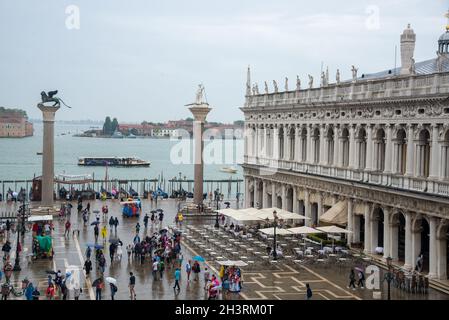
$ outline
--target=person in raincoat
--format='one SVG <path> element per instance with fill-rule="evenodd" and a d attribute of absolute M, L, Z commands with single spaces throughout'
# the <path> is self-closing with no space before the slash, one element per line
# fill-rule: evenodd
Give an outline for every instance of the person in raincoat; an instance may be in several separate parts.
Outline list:
<path fill-rule="evenodd" d="M 106 242 L 107 234 L 107 227 L 105 226 L 103 226 L 101 230 L 101 235 L 103 239 L 103 242 Z"/>
<path fill-rule="evenodd" d="M 223 264 L 220 268 L 219 275 L 221 281 L 223 281 L 223 280 L 225 273 L 225 268 Z"/>
<path fill-rule="evenodd" d="M 34 288 L 33 284 L 30 282 L 29 282 L 25 290 L 24 297 L 25 295 L 26 300 L 33 300 L 33 296 Z"/>

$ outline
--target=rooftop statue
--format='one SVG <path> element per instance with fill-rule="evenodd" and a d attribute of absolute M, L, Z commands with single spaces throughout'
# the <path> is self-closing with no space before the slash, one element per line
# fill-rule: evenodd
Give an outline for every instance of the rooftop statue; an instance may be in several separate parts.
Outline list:
<path fill-rule="evenodd" d="M 274 80 L 273 79 L 274 92 L 277 93 L 278 93 L 278 86 L 276 81 Z"/>
<path fill-rule="evenodd" d="M 299 77 L 297 74 L 296 89 L 298 92 L 301 88 L 301 82 Z"/>
<path fill-rule="evenodd" d="M 352 70 L 351 68 L 352 73 L 352 77 L 354 82 L 355 82 L 357 78 L 357 74 L 358 68 L 354 68 L 356 67 L 353 65 L 352 66 Z"/>
<path fill-rule="evenodd" d="M 289 78 L 285 77 L 285 91 L 288 91 L 288 79 Z"/>
<path fill-rule="evenodd" d="M 310 90 L 313 86 L 313 78 L 310 74 L 308 75 L 309 79 L 309 83 L 308 83 Z"/>
<path fill-rule="evenodd" d="M 411 61 L 410 68 L 409 67 L 410 74 L 414 74 L 416 73 L 415 66 L 415 61 L 413 57 L 410 58 Z"/>
<path fill-rule="evenodd" d="M 266 81 L 264 82 L 265 86 L 265 93 L 268 94 L 269 92 L 268 85 Z"/>
<path fill-rule="evenodd" d="M 340 82 L 340 73 L 339 69 L 337 69 L 336 76 L 336 83 L 339 84 Z"/>
<path fill-rule="evenodd" d="M 41 94 L 42 103 L 41 104 L 48 102 L 53 102 L 55 103 L 51 106 L 54 107 L 60 107 L 60 103 L 62 102 L 62 104 L 69 108 L 72 108 L 66 104 L 65 103 L 62 99 L 55 96 L 58 92 L 58 90 L 53 90 L 55 91 L 50 91 L 46 93 L 45 91 L 42 91 Z"/>

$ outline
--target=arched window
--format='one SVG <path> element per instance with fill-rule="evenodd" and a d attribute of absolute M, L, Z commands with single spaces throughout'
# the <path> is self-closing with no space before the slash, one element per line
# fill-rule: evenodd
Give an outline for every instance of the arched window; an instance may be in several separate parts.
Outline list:
<path fill-rule="evenodd" d="M 279 155 L 279 159 L 283 159 L 284 157 L 284 128 L 282 127 L 280 127 L 279 130 L 278 138 L 279 144 L 278 143 L 279 152 L 278 157 Z"/>
<path fill-rule="evenodd" d="M 320 130 L 317 128 L 316 127 L 313 131 L 312 136 L 312 141 L 313 159 L 313 163 L 317 164 L 319 163 L 320 155 Z"/>
<path fill-rule="evenodd" d="M 442 142 L 442 148 L 441 152 L 442 156 L 442 177 L 448 180 L 449 176 L 449 130 L 445 132 L 444 139 Z"/>
<path fill-rule="evenodd" d="M 332 165 L 334 160 L 334 131 L 332 128 L 328 130 L 326 140 L 327 144 L 326 149 L 327 147 L 327 163 L 328 165 Z"/>
<path fill-rule="evenodd" d="M 428 130 L 424 129 L 420 131 L 416 145 L 416 160 L 417 164 L 416 169 L 416 175 L 419 177 L 429 177 L 430 148 L 430 134 Z"/>
<path fill-rule="evenodd" d="M 384 171 L 385 165 L 385 133 L 383 129 L 378 129 L 375 136 L 374 145 L 374 152 L 375 166 L 375 170 L 380 171 Z"/>
<path fill-rule="evenodd" d="M 306 160 L 307 162 L 307 129 L 305 128 L 303 128 L 301 134 L 301 161 L 305 162 Z"/>
<path fill-rule="evenodd" d="M 349 165 L 349 132 L 347 128 L 344 128 L 342 131 L 341 137 L 341 141 L 342 161 L 342 166 L 344 167 L 348 167 Z"/>
<path fill-rule="evenodd" d="M 407 144 L 406 133 L 404 129 L 399 129 L 401 130 L 398 130 L 396 135 L 393 141 L 394 143 L 394 163 L 395 167 L 394 168 L 394 172 L 397 174 L 405 174 L 406 168 Z"/>
<path fill-rule="evenodd" d="M 358 132 L 356 139 L 356 146 L 357 164 L 357 168 L 362 170 L 365 169 L 366 165 L 366 150 L 367 146 L 366 137 L 366 132 L 364 128 L 361 128 Z"/>
<path fill-rule="evenodd" d="M 289 133 L 289 148 L 290 146 L 289 155 L 289 160 L 294 160 L 295 150 L 295 132 L 295 127 L 292 127 Z"/>

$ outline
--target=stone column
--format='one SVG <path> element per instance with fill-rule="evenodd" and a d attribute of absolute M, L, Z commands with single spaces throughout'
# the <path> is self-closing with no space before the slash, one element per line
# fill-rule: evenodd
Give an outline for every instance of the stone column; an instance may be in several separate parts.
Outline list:
<path fill-rule="evenodd" d="M 390 248 L 389 253 L 390 251 L 390 256 L 393 260 L 397 261 L 398 259 L 398 224 L 400 224 L 396 221 L 390 220 L 391 221 L 390 226 Z"/>
<path fill-rule="evenodd" d="M 339 145 L 340 147 L 339 132 L 340 131 L 339 129 L 336 125 L 335 127 L 334 132 L 334 154 L 333 165 L 335 166 L 339 166 L 339 158 L 340 150 Z"/>
<path fill-rule="evenodd" d="M 312 223 L 312 219 L 311 208 L 309 200 L 309 191 L 306 189 L 304 189 L 304 206 L 305 216 L 310 219 L 306 219 L 305 221 L 305 225 L 309 227 L 311 227 Z"/>
<path fill-rule="evenodd" d="M 244 133 L 244 156 L 249 156 L 249 131 L 247 126 L 245 126 Z"/>
<path fill-rule="evenodd" d="M 267 158 L 268 151 L 267 150 L 268 146 L 267 141 L 267 130 L 266 126 L 264 126 L 263 131 L 263 138 L 262 136 L 263 141 L 263 145 L 262 156 L 263 158 Z"/>
<path fill-rule="evenodd" d="M 353 217 L 353 236 L 352 241 L 355 243 L 359 243 L 360 241 L 360 223 L 361 218 L 358 214 L 357 216 L 354 212 Z M 355 205 L 353 201 L 353 209 Z"/>
<path fill-rule="evenodd" d="M 318 164 L 322 165 L 326 164 L 327 158 L 325 153 L 326 145 L 326 140 L 324 136 L 325 134 L 325 126 L 324 124 L 320 126 L 320 136 L 318 142 L 319 140 L 320 151 Z"/>
<path fill-rule="evenodd" d="M 414 175 L 414 151 L 413 126 L 409 124 L 408 128 L 407 139 L 407 150 L 406 167 L 406 171 L 405 175 L 411 177 Z"/>
<path fill-rule="evenodd" d="M 45 208 L 51 208 L 53 212 L 54 198 L 54 126 L 55 114 L 59 109 L 59 107 L 44 106 L 43 104 L 38 104 L 38 108 L 42 111 L 43 117 L 43 142 L 42 165 L 42 179 L 41 206 Z"/>
<path fill-rule="evenodd" d="M 373 169 L 373 149 L 372 130 L 372 125 L 368 124 L 366 127 L 367 134 L 366 153 L 366 165 L 365 170 L 369 171 Z"/>
<path fill-rule="evenodd" d="M 355 129 L 353 125 L 350 125 L 349 128 L 349 160 L 348 167 L 351 168 L 351 169 L 356 167 L 355 162 L 355 157 L 356 153 L 354 152 L 355 150 Z"/>
<path fill-rule="evenodd" d="M 412 255 L 412 244 L 411 246 L 412 240 L 412 221 L 411 212 L 406 212 L 405 217 L 405 262 L 403 268 L 406 270 L 411 270 L 413 266 Z"/>
<path fill-rule="evenodd" d="M 393 149 L 392 142 L 392 127 L 389 123 L 385 126 L 386 130 L 386 136 L 385 155 L 385 167 L 384 172 L 387 173 L 391 173 L 392 171 L 392 147 Z"/>
<path fill-rule="evenodd" d="M 206 119 L 207 115 L 211 109 L 207 103 L 193 103 L 189 109 L 192 113 L 194 117 L 193 128 L 193 134 L 195 149 L 194 181 L 194 204 L 198 205 L 203 203 L 203 152 L 204 144 L 202 135 L 203 131 L 204 123 Z"/>
<path fill-rule="evenodd" d="M 298 206 L 297 191 L 297 187 L 295 186 L 293 186 L 293 206 L 292 210 L 294 213 L 298 213 Z"/>
<path fill-rule="evenodd" d="M 260 205 L 259 200 L 260 196 L 259 198 L 258 181 L 258 179 L 254 178 L 253 182 L 254 186 L 254 199 L 253 204 L 254 208 L 259 208 Z"/>
<path fill-rule="evenodd" d="M 276 187 L 276 183 L 274 182 L 272 182 L 272 202 L 271 207 L 277 207 L 277 202 Z"/>
<path fill-rule="evenodd" d="M 445 235 L 441 236 L 443 237 L 437 237 L 437 261 L 438 259 L 437 268 L 437 273 L 438 279 L 443 280 L 447 280 L 447 240 Z"/>
<path fill-rule="evenodd" d="M 354 224 L 353 205 L 353 200 L 350 198 L 348 198 L 347 201 L 347 211 L 348 219 L 347 230 L 353 233 L 348 233 L 348 238 L 347 236 L 348 241 L 348 245 L 351 246 L 352 241 L 353 243 L 354 229 Z"/>
<path fill-rule="evenodd" d="M 319 191 L 318 193 L 317 210 L 317 222 L 319 223 L 320 218 L 323 212 L 322 213 L 323 207 L 323 197 L 321 193 Z"/>
<path fill-rule="evenodd" d="M 272 159 L 277 160 L 279 159 L 279 128 L 275 126 L 273 129 L 273 142 Z"/>
<path fill-rule="evenodd" d="M 284 150 L 283 159 L 285 160 L 289 160 L 290 158 L 290 143 L 288 131 L 289 131 L 289 126 L 285 126 L 284 129 Z"/>
<path fill-rule="evenodd" d="M 303 156 L 304 158 L 303 151 L 303 144 L 304 142 L 302 138 L 302 133 L 303 127 L 302 125 L 299 129 L 298 136 L 298 146 L 299 144 L 298 153 L 298 162 L 303 162 Z"/>
<path fill-rule="evenodd" d="M 411 245 L 411 255 L 412 255 L 411 259 L 412 263 L 412 267 L 415 267 L 415 264 L 418 257 L 421 251 L 421 231 L 419 227 L 415 225 L 417 221 L 413 221 L 415 219 L 412 219 L 412 224 Z"/>
<path fill-rule="evenodd" d="M 296 127 L 295 134 L 295 151 L 294 160 L 297 162 L 301 162 L 301 127 Z"/>
<path fill-rule="evenodd" d="M 371 248 L 371 207 L 369 203 L 365 203 L 365 211 L 364 216 L 365 220 L 364 231 L 364 250 L 365 254 L 367 254 L 371 253 L 372 249 Z"/>
<path fill-rule="evenodd" d="M 244 177 L 245 185 L 245 208 L 249 208 L 250 206 L 251 201 L 250 200 L 249 181 L 249 177 L 247 176 Z"/>
<path fill-rule="evenodd" d="M 266 208 L 268 207 L 267 202 L 267 182 L 265 181 L 263 181 L 262 199 L 262 208 Z"/>
<path fill-rule="evenodd" d="M 312 125 L 309 125 L 307 131 L 307 157 L 306 162 L 309 163 L 313 163 L 313 157 L 314 159 L 312 144 Z"/>
<path fill-rule="evenodd" d="M 384 246 L 383 244 L 384 249 L 383 258 L 385 259 L 389 257 L 390 255 L 390 230 L 391 232 L 390 223 L 390 208 L 386 207 L 385 207 L 383 211 L 384 215 L 383 234 L 384 232 Z"/>
<path fill-rule="evenodd" d="M 430 158 L 431 162 L 430 163 L 429 178 L 435 179 L 439 179 L 440 175 L 439 164 L 439 158 L 440 146 L 438 141 L 439 131 L 438 125 L 434 124 L 436 125 L 432 125 L 432 132 L 431 153 Z"/>
<path fill-rule="evenodd" d="M 287 210 L 287 194 L 286 189 L 287 189 L 285 184 L 282 184 L 281 188 L 282 196 L 282 208 L 280 209 Z"/>
<path fill-rule="evenodd" d="M 434 217 L 430 217 L 430 221 L 429 226 L 430 232 L 429 243 L 430 241 L 429 252 L 429 275 L 428 273 L 429 278 L 433 278 L 437 277 L 437 252 L 436 248 L 437 240 L 437 219 Z"/>

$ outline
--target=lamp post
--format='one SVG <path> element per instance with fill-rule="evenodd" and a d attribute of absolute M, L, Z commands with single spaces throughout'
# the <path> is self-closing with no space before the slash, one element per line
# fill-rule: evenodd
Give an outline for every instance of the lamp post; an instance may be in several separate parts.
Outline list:
<path fill-rule="evenodd" d="M 16 229 L 17 234 L 16 253 L 15 261 L 13 269 L 13 271 L 21 271 L 20 262 L 20 252 L 19 248 L 20 244 L 20 235 L 22 234 L 23 237 L 25 230 L 24 224 L 25 216 L 26 205 L 25 204 L 25 200 L 23 200 L 21 207 L 20 205 L 19 213 L 17 219 L 17 231 Z M 19 223 L 20 225 L 20 231 L 19 228 Z"/>
<path fill-rule="evenodd" d="M 390 256 L 386 258 L 386 259 L 388 270 L 384 277 L 384 281 L 388 282 L 387 283 L 387 300 L 391 300 L 391 282 L 393 281 L 394 277 L 394 275 L 392 271 L 392 259 Z"/>
<path fill-rule="evenodd" d="M 217 229 L 219 229 L 219 221 L 218 210 L 220 209 L 219 206 L 219 196 L 217 193 L 215 198 L 216 200 L 216 219 L 214 227 Z"/>
<path fill-rule="evenodd" d="M 273 260 L 277 260 L 277 253 L 276 236 L 276 231 L 278 219 L 276 210 L 273 211 L 274 221 L 274 230 L 273 247 Z"/>

